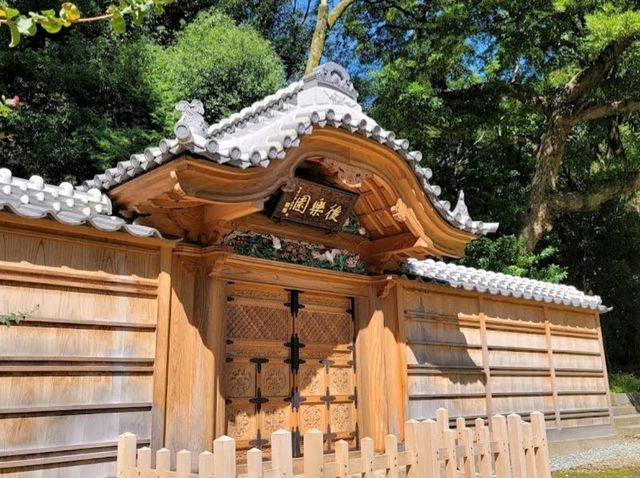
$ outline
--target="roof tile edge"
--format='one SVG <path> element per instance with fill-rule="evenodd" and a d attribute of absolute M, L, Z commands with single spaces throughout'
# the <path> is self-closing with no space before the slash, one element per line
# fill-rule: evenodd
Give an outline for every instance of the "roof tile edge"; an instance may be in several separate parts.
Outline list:
<path fill-rule="evenodd" d="M 563 305 L 587 309 L 596 310 L 602 313 L 612 310 L 603 305 L 600 297 L 586 294 L 573 286 L 552 283 L 500 273 L 429 259 L 424 260 L 408 259 L 404 265 L 404 273 L 421 278 L 443 282 L 455 288 L 461 288 L 478 292 L 519 298 L 552 304 Z"/>

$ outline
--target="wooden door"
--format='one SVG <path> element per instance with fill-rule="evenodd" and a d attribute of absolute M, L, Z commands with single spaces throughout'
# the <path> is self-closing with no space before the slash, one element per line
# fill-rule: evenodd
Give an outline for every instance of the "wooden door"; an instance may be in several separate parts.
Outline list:
<path fill-rule="evenodd" d="M 351 450 L 358 448 L 354 351 L 353 301 L 349 298 L 306 293 L 299 294 L 300 309 L 294 316 L 295 329 L 300 341 L 300 361 L 299 370 L 295 376 L 295 383 L 300 393 L 300 405 L 294 418 L 302 436 L 307 429 L 316 428 L 322 430 L 324 434 L 326 452 L 333 452 L 335 441 L 343 439 L 349 442 Z"/>
<path fill-rule="evenodd" d="M 292 418 L 291 396 L 293 384 L 290 363 L 290 351 L 284 344 L 289 341 L 293 331 L 293 322 L 288 300 L 288 294 L 285 290 L 233 284 L 229 288 L 226 323 L 226 359 L 224 383 L 226 410 L 226 434 L 235 439 L 238 451 L 244 451 L 253 447 L 264 448 L 268 446 L 271 433 L 279 428 L 290 429 Z"/>
<path fill-rule="evenodd" d="M 240 453 L 252 447 L 262 448 L 269 458 L 269 439 L 273 431 L 282 428 L 292 431 L 294 454 L 299 455 L 303 445 L 301 437 L 308 428 L 319 428 L 325 435 L 326 452 L 332 451 L 334 441 L 341 439 L 349 440 L 353 449 L 357 447 L 357 433 L 353 344 L 354 329 L 351 310 L 353 301 L 346 298 L 251 285 L 231 284 L 226 309 L 226 360 L 224 382 L 226 405 L 226 434 L 237 440 L 237 448 Z"/>

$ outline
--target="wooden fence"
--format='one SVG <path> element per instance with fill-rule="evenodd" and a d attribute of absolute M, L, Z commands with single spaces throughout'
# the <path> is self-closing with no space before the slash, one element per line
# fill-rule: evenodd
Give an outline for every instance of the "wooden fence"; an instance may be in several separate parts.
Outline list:
<path fill-rule="evenodd" d="M 185 450 L 178 452 L 175 460 L 176 470 L 171 472 L 171 455 L 168 449 L 157 450 L 155 468 L 151 469 L 151 450 L 146 447 L 137 450 L 136 435 L 127 432 L 118 438 L 117 478 L 295 478 L 345 478 L 349 477 L 372 478 L 379 476 L 398 478 L 406 473 L 407 478 L 551 478 L 544 415 L 538 412 L 531 413 L 531 423 L 524 422 L 519 415 L 493 415 L 489 428 L 481 418 L 476 419 L 474 428 L 467 427 L 463 417 L 457 420 L 455 429 L 450 429 L 447 409 L 438 409 L 437 420 L 406 421 L 404 446 L 398 444 L 397 436 L 386 435 L 384 454 L 375 454 L 373 440 L 369 438 L 361 439 L 359 453 L 350 453 L 345 440 L 335 442 L 335 454 L 328 456 L 323 453 L 324 433 L 315 429 L 305 432 L 303 459 L 292 459 L 291 432 L 284 430 L 275 431 L 271 436 L 271 462 L 263 462 L 262 451 L 254 448 L 246 453 L 246 465 L 238 466 L 235 442 L 231 437 L 223 436 L 213 441 L 213 453 L 205 451 L 198 456 L 198 473 L 192 473 L 192 454 Z"/>

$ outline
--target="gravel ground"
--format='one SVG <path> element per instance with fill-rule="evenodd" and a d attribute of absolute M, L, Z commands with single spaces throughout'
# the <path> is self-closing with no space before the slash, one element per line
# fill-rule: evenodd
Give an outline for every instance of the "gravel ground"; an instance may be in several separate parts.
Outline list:
<path fill-rule="evenodd" d="M 565 456 L 555 457 L 551 459 L 551 467 L 552 471 L 572 469 L 578 467 L 591 467 L 595 465 L 599 468 L 616 468 L 640 465 L 640 439 L 636 438 L 627 438 L 619 443 L 604 447 L 589 450 Z"/>

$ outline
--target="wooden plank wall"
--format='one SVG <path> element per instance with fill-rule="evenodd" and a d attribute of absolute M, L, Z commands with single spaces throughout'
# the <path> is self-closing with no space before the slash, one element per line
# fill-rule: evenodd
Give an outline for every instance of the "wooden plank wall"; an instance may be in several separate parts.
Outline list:
<path fill-rule="evenodd" d="M 21 324 L 0 328 L 0 475 L 10 477 L 66 477 L 108 476 L 113 473 L 117 436 L 126 431 L 136 432 L 146 444 L 151 438 L 152 406 L 165 392 L 156 390 L 154 398 L 154 368 L 162 375 L 164 365 L 155 363 L 157 315 L 163 313 L 158 307 L 157 297 L 161 266 L 160 249 L 79 237 L 81 229 L 73 228 L 65 235 L 0 225 L 0 313 L 32 312 L 32 316 Z"/>
<path fill-rule="evenodd" d="M 406 348 L 408 388 L 407 418 L 434 418 L 437 407 L 449 408 L 451 417 L 461 416 L 469 417 L 516 413 L 526 416 L 533 410 L 544 412 L 549 429 L 566 431 L 574 428 L 611 424 L 607 377 L 598 316 L 595 312 L 522 300 L 512 300 L 499 296 L 461 291 L 447 287 L 403 281 L 399 287 L 402 338 Z"/>

